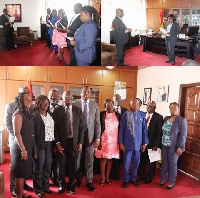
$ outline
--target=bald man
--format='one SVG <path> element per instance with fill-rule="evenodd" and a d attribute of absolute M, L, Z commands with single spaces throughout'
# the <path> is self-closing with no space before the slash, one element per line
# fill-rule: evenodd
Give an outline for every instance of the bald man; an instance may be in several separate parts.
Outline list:
<path fill-rule="evenodd" d="M 116 57 L 117 62 L 117 66 L 129 66 L 125 64 L 124 63 L 124 58 L 126 47 L 126 45 L 128 41 L 128 32 L 129 32 L 133 31 L 131 29 L 126 27 L 122 20 L 122 18 L 124 15 L 123 10 L 119 8 L 116 11 L 116 16 L 113 22 L 114 30 L 114 37 L 116 45 L 117 52 Z"/>
<path fill-rule="evenodd" d="M 140 165 L 140 173 L 141 175 L 138 181 L 143 181 L 143 183 L 147 184 L 152 182 L 153 177 L 155 176 L 155 172 L 156 162 L 154 162 L 150 163 L 148 153 L 148 149 L 151 149 L 155 151 L 161 146 L 162 129 L 163 121 L 163 115 L 162 117 L 159 113 L 155 112 L 156 108 L 156 103 L 155 101 L 151 101 L 147 103 L 147 111 L 145 114 L 146 118 L 148 135 L 149 139 L 149 143 L 147 146 L 146 150 L 142 153 L 141 152 Z M 147 170 L 147 166 L 149 167 Z"/>

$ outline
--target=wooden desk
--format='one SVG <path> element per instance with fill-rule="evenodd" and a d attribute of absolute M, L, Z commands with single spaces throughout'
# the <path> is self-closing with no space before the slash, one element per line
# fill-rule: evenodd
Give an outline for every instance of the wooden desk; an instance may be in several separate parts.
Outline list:
<path fill-rule="evenodd" d="M 143 52 L 149 51 L 160 54 L 167 55 L 167 53 L 165 39 L 164 39 L 160 37 L 155 37 L 143 36 L 144 41 L 143 44 Z M 189 59 L 194 59 L 194 43 L 190 42 L 192 41 L 183 40 L 185 41 L 182 40 L 178 41 L 177 40 L 175 47 L 175 56 L 181 57 L 185 57 Z"/>

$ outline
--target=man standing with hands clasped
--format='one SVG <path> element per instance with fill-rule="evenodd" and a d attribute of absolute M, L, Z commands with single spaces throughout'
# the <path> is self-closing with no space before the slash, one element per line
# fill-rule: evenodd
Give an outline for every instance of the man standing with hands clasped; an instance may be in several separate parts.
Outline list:
<path fill-rule="evenodd" d="M 81 94 L 81 99 L 74 103 L 74 105 L 82 109 L 82 111 L 84 115 L 84 124 L 85 122 L 84 131 L 84 135 L 83 152 L 85 152 L 85 163 L 86 183 L 86 187 L 91 191 L 95 191 L 95 189 L 92 183 L 93 179 L 93 172 L 94 152 L 94 148 L 98 147 L 100 143 L 100 134 L 101 130 L 100 121 L 100 115 L 99 108 L 98 104 L 90 100 L 90 94 L 91 96 L 90 87 L 85 85 L 82 89 Z M 79 180 L 77 187 L 80 186 L 81 180 L 82 180 L 80 170 L 80 161 L 81 155 L 79 155 L 79 158 L 77 166 L 77 174 L 79 178 L 76 180 Z"/>
<path fill-rule="evenodd" d="M 122 20 L 122 18 L 124 15 L 123 10 L 119 8 L 116 11 L 116 16 L 113 22 L 114 30 L 114 38 L 116 45 L 117 52 L 116 56 L 117 62 L 117 66 L 130 66 L 125 64 L 124 63 L 124 54 L 125 56 L 126 45 L 128 41 L 128 32 L 130 32 L 133 30 L 131 29 L 126 27 Z"/>
<path fill-rule="evenodd" d="M 149 141 L 147 133 L 147 128 L 145 116 L 139 109 L 140 103 L 139 99 L 134 99 L 130 100 L 130 110 L 125 112 L 121 117 L 119 134 L 119 138 L 120 150 L 124 152 L 123 163 L 123 187 L 126 188 L 128 187 L 128 181 L 137 187 L 140 185 L 136 182 L 137 173 L 137 171 L 140 161 L 140 149 L 143 153 L 144 152 Z M 130 162 L 132 162 L 132 167 L 131 176 L 129 176 L 129 172 Z"/>

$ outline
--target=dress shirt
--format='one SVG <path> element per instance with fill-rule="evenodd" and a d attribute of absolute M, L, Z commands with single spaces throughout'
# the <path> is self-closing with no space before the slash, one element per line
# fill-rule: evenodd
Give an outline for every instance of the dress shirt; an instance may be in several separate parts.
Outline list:
<path fill-rule="evenodd" d="M 87 122 L 88 124 L 89 114 L 89 99 L 86 101 L 81 99 L 82 105 L 82 111 L 84 114 L 84 106 L 86 102 L 87 104 Z"/>
<path fill-rule="evenodd" d="M 121 114 L 121 106 L 114 106 L 115 111 Z"/>
<path fill-rule="evenodd" d="M 168 24 L 167 28 L 167 32 L 170 32 L 172 25 L 173 24 Z M 169 35 L 167 34 L 167 36 L 171 36 Z"/>
<path fill-rule="evenodd" d="M 68 26 L 69 29 L 71 25 L 80 14 L 80 13 L 77 14 L 75 14 L 73 18 L 71 20 L 69 25 Z"/>
<path fill-rule="evenodd" d="M 53 113 L 55 109 L 55 107 L 50 104 L 50 112 Z"/>
<path fill-rule="evenodd" d="M 69 111 L 70 117 L 71 127 L 71 133 L 72 135 L 69 137 L 66 138 L 73 138 L 73 121 L 72 110 L 72 105 L 69 106 L 65 106 L 65 112 Z M 69 110 L 68 109 L 69 107 Z"/>
<path fill-rule="evenodd" d="M 147 123 L 147 129 L 148 129 L 150 121 L 152 117 L 153 113 L 149 114 L 148 112 L 146 115 L 146 121 L 148 117 L 150 117 Z"/>

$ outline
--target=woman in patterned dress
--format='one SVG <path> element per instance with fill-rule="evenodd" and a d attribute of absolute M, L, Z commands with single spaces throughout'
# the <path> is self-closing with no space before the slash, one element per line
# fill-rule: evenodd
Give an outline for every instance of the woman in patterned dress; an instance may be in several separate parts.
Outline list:
<path fill-rule="evenodd" d="M 54 122 L 52 117 L 50 111 L 49 107 L 50 103 L 47 97 L 43 95 L 41 95 L 36 98 L 35 107 L 36 111 L 33 113 L 34 127 L 35 138 L 37 153 L 38 159 L 33 161 L 33 186 L 36 194 L 40 197 L 44 197 L 44 193 L 51 194 L 52 192 L 49 188 L 49 179 L 51 170 L 52 154 L 52 142 L 54 139 Z"/>
<path fill-rule="evenodd" d="M 112 158 L 119 159 L 120 155 L 119 156 L 118 136 L 118 130 L 119 126 L 120 114 L 116 112 L 114 112 L 114 104 L 112 100 L 108 98 L 105 102 L 105 105 L 106 111 L 102 111 L 100 114 L 101 128 L 101 135 L 100 146 L 95 150 L 95 154 L 96 158 L 100 158 L 100 163 L 101 179 L 100 184 L 103 185 L 106 183 L 109 184 L 111 183 L 109 179 L 110 172 L 112 167 Z M 106 163 L 107 165 L 107 170 L 106 167 Z"/>
<path fill-rule="evenodd" d="M 67 37 L 67 33 L 64 32 L 64 29 L 66 29 L 68 24 L 67 16 L 65 15 L 65 11 L 62 9 L 61 8 L 58 12 L 58 15 L 60 18 L 55 24 L 53 33 L 52 42 L 53 45 L 57 45 L 60 50 L 60 56 L 57 56 L 58 61 L 59 61 L 63 60 L 64 56 L 63 57 L 64 53 L 64 47 L 67 47 L 67 43 L 66 39 Z"/>

